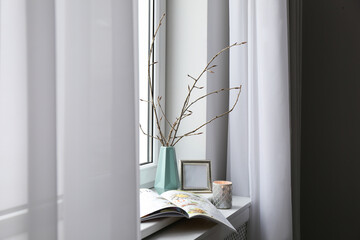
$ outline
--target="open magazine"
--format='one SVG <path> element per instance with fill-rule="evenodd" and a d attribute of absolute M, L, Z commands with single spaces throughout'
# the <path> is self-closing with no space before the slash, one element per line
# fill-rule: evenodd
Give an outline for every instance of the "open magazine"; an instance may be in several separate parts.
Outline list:
<path fill-rule="evenodd" d="M 141 222 L 162 217 L 185 217 L 189 219 L 192 218 L 204 218 L 223 224 L 231 229 L 231 230 L 236 231 L 232 225 L 222 214 L 210 201 L 205 198 L 195 194 L 188 192 L 177 190 L 172 190 L 165 192 L 160 195 L 157 193 L 149 189 L 140 189 L 140 214 Z"/>

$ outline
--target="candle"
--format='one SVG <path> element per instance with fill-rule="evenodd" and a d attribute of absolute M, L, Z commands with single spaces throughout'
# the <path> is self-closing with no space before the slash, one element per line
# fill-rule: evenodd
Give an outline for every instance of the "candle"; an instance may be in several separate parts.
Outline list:
<path fill-rule="evenodd" d="M 213 197 L 212 201 L 215 206 L 220 209 L 228 209 L 232 207 L 232 182 L 228 181 L 214 181 L 213 184 Z"/>

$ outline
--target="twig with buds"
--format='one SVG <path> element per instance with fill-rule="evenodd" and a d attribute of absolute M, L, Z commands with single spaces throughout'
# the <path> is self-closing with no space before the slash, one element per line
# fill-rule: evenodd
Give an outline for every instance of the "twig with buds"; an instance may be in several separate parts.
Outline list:
<path fill-rule="evenodd" d="M 150 100 L 146 100 L 140 99 L 140 100 L 151 104 L 155 119 L 155 121 L 159 134 L 155 136 L 150 135 L 145 132 L 140 125 L 141 132 L 151 138 L 159 140 L 163 146 L 175 146 L 179 141 L 185 137 L 200 135 L 204 132 L 197 132 L 202 128 L 213 121 L 226 115 L 233 111 L 238 102 L 242 86 L 229 88 L 223 88 L 203 95 L 190 102 L 191 93 L 192 93 L 194 89 L 203 89 L 203 86 L 198 86 L 197 84 L 205 72 L 214 73 L 213 69 L 218 65 L 211 65 L 214 60 L 221 54 L 226 51 L 235 46 L 239 46 L 244 44 L 247 42 L 236 43 L 224 48 L 214 55 L 202 71 L 196 78 L 190 75 L 186 75 L 194 81 L 192 85 L 188 85 L 188 92 L 184 102 L 180 113 L 173 123 L 169 121 L 161 104 L 161 96 L 157 97 L 157 103 L 155 103 L 150 68 L 158 62 L 151 62 L 154 47 L 155 39 L 166 14 L 163 14 L 155 31 L 149 51 L 148 64 L 148 81 L 150 92 Z M 190 117 L 193 113 L 189 108 L 199 101 L 211 95 L 220 93 L 226 91 L 230 91 L 232 90 L 239 90 L 237 96 L 236 100 L 229 110 L 221 114 L 214 117 L 191 131 L 179 136 L 177 134 L 182 120 L 187 117 Z M 169 126 L 170 130 L 166 138 L 160 126 L 163 118 Z"/>

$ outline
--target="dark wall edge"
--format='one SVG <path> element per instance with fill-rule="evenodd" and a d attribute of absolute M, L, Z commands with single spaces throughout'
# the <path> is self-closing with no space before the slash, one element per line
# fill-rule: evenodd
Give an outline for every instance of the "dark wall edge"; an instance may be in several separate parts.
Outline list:
<path fill-rule="evenodd" d="M 301 88 L 302 50 L 302 0 L 288 0 L 289 38 L 289 60 L 290 102 L 291 136 L 291 170 L 292 192 L 293 240 L 301 240 L 300 227 L 300 177 L 301 155 Z"/>

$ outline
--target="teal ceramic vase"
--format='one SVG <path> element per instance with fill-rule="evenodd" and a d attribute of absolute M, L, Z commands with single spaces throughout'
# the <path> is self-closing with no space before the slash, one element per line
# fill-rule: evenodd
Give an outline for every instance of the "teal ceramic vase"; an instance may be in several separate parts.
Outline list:
<path fill-rule="evenodd" d="M 174 147 L 167 147 L 161 146 L 159 154 L 159 158 L 158 161 L 156 174 L 154 186 L 155 190 L 160 194 L 166 191 L 178 189 L 180 185 L 178 170 L 176 158 L 175 149 Z"/>

